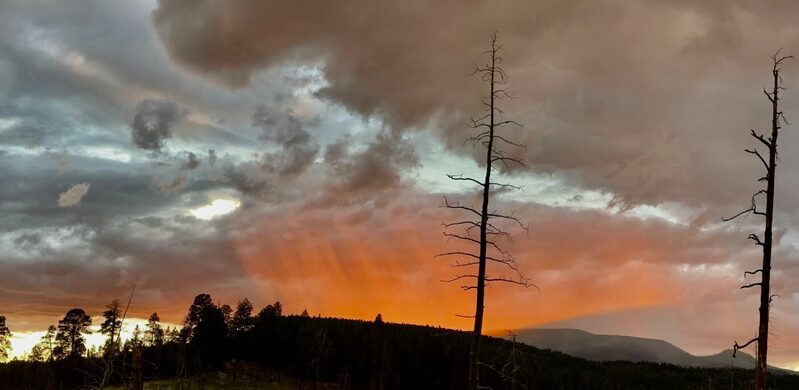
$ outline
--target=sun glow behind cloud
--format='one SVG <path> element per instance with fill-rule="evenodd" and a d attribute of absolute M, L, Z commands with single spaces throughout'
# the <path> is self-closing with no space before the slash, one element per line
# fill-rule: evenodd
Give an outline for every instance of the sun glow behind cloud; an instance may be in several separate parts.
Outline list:
<path fill-rule="evenodd" d="M 202 220 L 210 220 L 216 217 L 228 214 L 235 210 L 240 206 L 240 202 L 236 200 L 222 199 L 215 199 L 211 204 L 190 210 L 190 213 L 195 217 Z"/>

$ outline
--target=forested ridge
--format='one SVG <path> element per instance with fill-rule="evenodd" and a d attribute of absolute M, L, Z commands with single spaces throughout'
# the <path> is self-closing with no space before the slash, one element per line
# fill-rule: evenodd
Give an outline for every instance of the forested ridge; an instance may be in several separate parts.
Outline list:
<path fill-rule="evenodd" d="M 149 329 L 124 342 L 113 355 L 103 351 L 13 361 L 0 365 L 0 389 L 46 389 L 97 388 L 111 361 L 113 369 L 106 386 L 126 386 L 139 374 L 144 381 L 169 379 L 177 383 L 186 378 L 201 378 L 203 382 L 232 385 L 249 380 L 274 381 L 280 379 L 284 388 L 411 389 L 464 389 L 467 385 L 468 355 L 471 333 L 436 327 L 384 322 L 380 315 L 373 321 L 312 317 L 305 312 L 301 315 L 283 315 L 280 303 L 269 305 L 256 315 L 250 315 L 251 305 L 244 299 L 235 312 L 212 303 L 208 294 L 201 294 L 194 300 L 182 330 L 168 329 L 161 333 L 161 340 Z M 750 370 L 688 368 L 665 364 L 620 362 L 594 362 L 493 337 L 485 337 L 481 365 L 483 369 L 483 385 L 495 389 L 720 389 L 751 387 L 752 375 Z M 770 375 L 770 389 L 799 389 L 799 376 Z"/>

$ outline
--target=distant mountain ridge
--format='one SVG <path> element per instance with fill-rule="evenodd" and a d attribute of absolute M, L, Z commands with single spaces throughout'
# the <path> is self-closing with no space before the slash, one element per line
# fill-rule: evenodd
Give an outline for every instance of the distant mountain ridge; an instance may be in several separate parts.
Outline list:
<path fill-rule="evenodd" d="M 517 341 L 542 349 L 548 349 L 565 353 L 569 355 L 595 361 L 610 361 L 623 360 L 637 362 L 646 362 L 667 363 L 687 367 L 720 368 L 728 368 L 732 365 L 738 368 L 754 369 L 756 360 L 750 355 L 740 351 L 732 358 L 732 349 L 725 350 L 717 354 L 706 356 L 699 356 L 693 355 L 663 340 L 627 336 L 594 334 L 586 331 L 575 329 L 544 329 L 534 328 L 530 329 L 513 330 Z M 792 373 L 794 372 L 775 367 L 769 367 L 776 372 Z M 496 333 L 505 339 L 510 337 Z"/>

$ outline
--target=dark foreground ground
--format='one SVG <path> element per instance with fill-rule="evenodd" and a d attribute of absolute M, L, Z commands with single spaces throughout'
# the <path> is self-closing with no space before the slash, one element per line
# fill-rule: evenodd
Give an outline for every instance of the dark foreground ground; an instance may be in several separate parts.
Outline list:
<path fill-rule="evenodd" d="M 234 335 L 220 326 L 206 326 L 195 333 L 188 343 L 168 342 L 161 346 L 142 347 L 142 372 L 148 389 L 196 389 L 322 389 L 465 389 L 469 334 L 442 328 L 341 319 L 259 315 L 252 329 Z M 493 389 L 749 389 L 754 372 L 741 369 L 688 368 L 664 364 L 623 362 L 593 362 L 500 339 L 486 337 L 483 344 L 482 384 Z M 0 365 L 0 389 L 60 389 L 95 388 L 107 362 L 99 358 L 78 358 L 50 362 L 11 362 Z M 113 387 L 127 388 L 133 374 L 133 353 L 128 346 L 114 361 Z M 799 389 L 799 375 L 770 375 L 769 389 Z"/>

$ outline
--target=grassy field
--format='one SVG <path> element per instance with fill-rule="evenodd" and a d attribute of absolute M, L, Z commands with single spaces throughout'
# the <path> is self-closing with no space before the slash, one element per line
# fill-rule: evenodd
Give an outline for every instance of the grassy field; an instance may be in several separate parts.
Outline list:
<path fill-rule="evenodd" d="M 217 383 L 211 380 L 201 381 L 195 378 L 184 381 L 183 386 L 178 386 L 174 380 L 161 380 L 145 382 L 144 387 L 145 390 L 236 390 L 278 390 L 301 389 L 317 389 L 312 383 L 298 383 L 292 380 L 284 380 L 279 383 L 276 381 L 244 381 Z M 337 389 L 340 387 L 328 384 L 319 384 L 318 389 Z M 127 387 L 113 387 L 108 390 L 127 390 Z"/>

